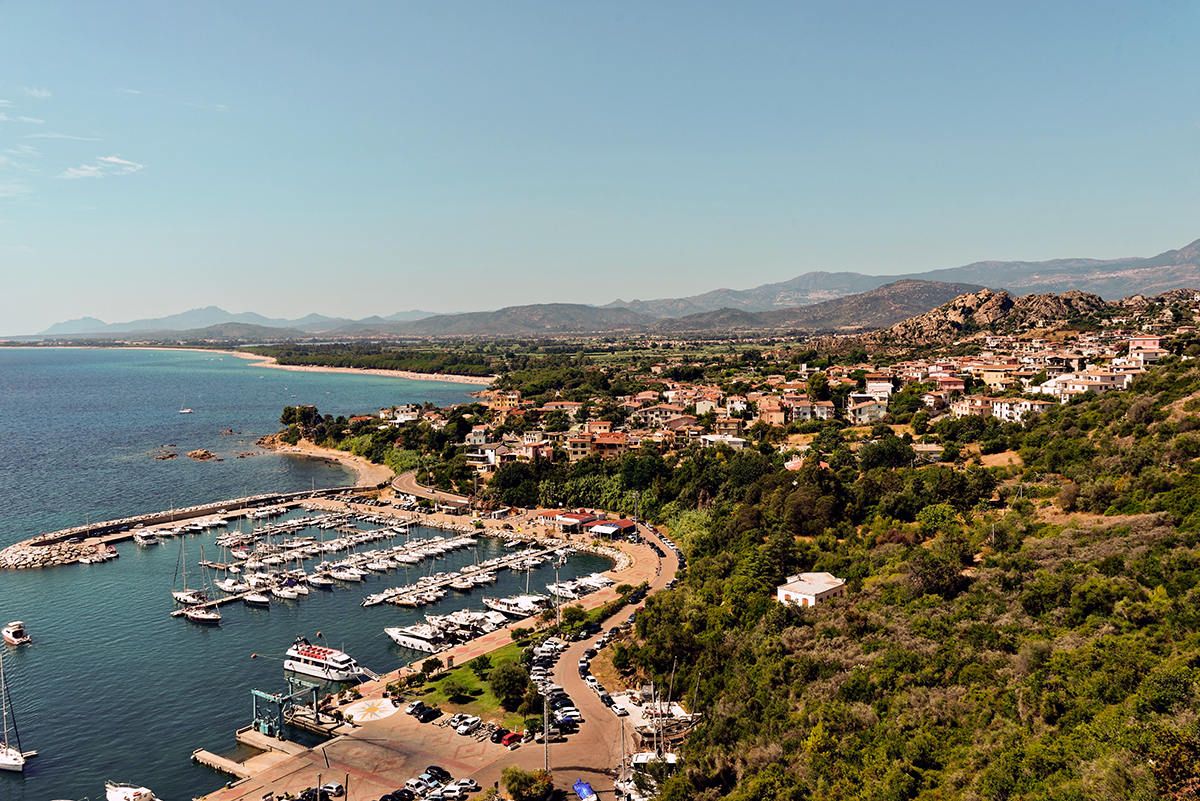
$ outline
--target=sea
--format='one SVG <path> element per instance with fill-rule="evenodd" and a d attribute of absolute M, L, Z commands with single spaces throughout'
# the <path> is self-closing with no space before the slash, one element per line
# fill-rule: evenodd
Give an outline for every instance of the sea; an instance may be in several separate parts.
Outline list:
<path fill-rule="evenodd" d="M 479 593 L 448 592 L 441 603 L 419 609 L 360 605 L 366 595 L 508 551 L 493 538 L 420 566 L 388 573 L 291 602 L 274 599 L 269 610 L 226 604 L 220 626 L 204 626 L 169 616 L 183 549 L 195 583 L 202 545 L 211 560 L 219 557 L 214 541 L 221 528 L 152 546 L 119 543 L 120 558 L 104 563 L 38 570 L 0 571 L 0 623 L 23 619 L 34 643 L 16 648 L 0 643 L 8 701 L 9 742 L 19 733 L 21 748 L 38 752 L 20 773 L 0 773 L 0 801 L 103 798 L 105 780 L 146 785 L 165 801 L 195 798 L 220 788 L 232 778 L 191 762 L 193 750 L 236 755 L 235 730 L 252 722 L 252 688 L 276 694 L 288 690 L 280 657 L 300 634 L 347 651 L 361 663 L 382 674 L 427 656 L 392 644 L 382 629 L 466 607 L 480 610 Z M 213 352 L 142 349 L 0 348 L 0 547 L 68 526 L 255 494 L 343 486 L 354 482 L 349 470 L 323 461 L 259 450 L 253 440 L 279 429 L 278 418 L 287 405 L 314 404 L 324 414 L 371 414 L 388 405 L 429 402 L 439 407 L 470 402 L 471 385 L 352 374 L 284 371 Z M 487 594 L 508 595 L 555 581 L 552 567 L 525 574 L 502 570 Z M 559 573 L 563 580 L 611 567 L 605 558 L 576 553 Z M 222 461 L 195 461 L 184 454 L 203 447 Z M 413 528 L 411 538 L 441 535 L 436 530 Z M 180 454 L 172 460 L 154 459 L 166 449 Z"/>

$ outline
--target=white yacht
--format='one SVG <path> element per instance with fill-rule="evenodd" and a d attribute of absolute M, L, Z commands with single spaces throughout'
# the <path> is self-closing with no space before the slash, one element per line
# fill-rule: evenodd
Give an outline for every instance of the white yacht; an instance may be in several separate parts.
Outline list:
<path fill-rule="evenodd" d="M 427 624 L 415 624 L 410 626 L 385 628 L 384 632 L 395 642 L 400 646 L 427 653 L 435 653 L 444 649 L 451 644 L 445 639 L 437 628 Z"/>

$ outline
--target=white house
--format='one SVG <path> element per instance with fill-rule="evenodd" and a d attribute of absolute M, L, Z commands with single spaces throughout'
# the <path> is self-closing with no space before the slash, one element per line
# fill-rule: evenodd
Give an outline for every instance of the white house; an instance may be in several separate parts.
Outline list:
<path fill-rule="evenodd" d="M 777 588 L 777 601 L 802 606 L 812 606 L 835 597 L 839 597 L 845 594 L 845 581 L 825 572 L 820 573 L 805 573 L 789 577 L 787 582 Z"/>

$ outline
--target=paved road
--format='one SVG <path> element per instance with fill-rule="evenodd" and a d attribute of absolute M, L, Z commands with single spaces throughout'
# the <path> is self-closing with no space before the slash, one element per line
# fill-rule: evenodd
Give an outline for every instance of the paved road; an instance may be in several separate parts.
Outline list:
<path fill-rule="evenodd" d="M 392 480 L 392 486 L 396 491 L 413 495 L 419 498 L 426 498 L 440 500 L 452 500 L 464 502 L 468 501 L 466 497 L 434 489 L 430 489 L 418 483 L 416 476 L 417 470 L 412 470 L 401 474 Z"/>

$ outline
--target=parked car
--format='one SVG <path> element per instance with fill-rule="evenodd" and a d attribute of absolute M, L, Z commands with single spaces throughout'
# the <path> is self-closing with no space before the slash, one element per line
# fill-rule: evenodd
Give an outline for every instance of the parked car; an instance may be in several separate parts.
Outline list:
<path fill-rule="evenodd" d="M 320 786 L 319 791 L 326 793 L 333 798 L 338 798 L 345 794 L 345 790 L 342 784 L 336 781 L 334 782 L 329 782 Z"/>
<path fill-rule="evenodd" d="M 505 737 L 511 732 L 505 728 L 497 728 L 490 736 L 490 741 L 494 743 L 500 743 L 504 737 Z"/>
<path fill-rule="evenodd" d="M 463 720 L 455 730 L 460 735 L 468 735 L 475 731 L 481 724 L 481 718 L 477 716 L 470 716 Z"/>
<path fill-rule="evenodd" d="M 435 765 L 431 765 L 426 768 L 425 772 L 433 776 L 442 782 L 449 782 L 452 778 L 451 774 L 441 766 Z"/>
<path fill-rule="evenodd" d="M 433 721 L 443 714 L 439 707 L 425 707 L 418 712 L 415 716 L 420 723 L 427 723 Z"/>
<path fill-rule="evenodd" d="M 462 778 L 453 783 L 466 792 L 475 792 L 481 789 L 479 784 L 473 779 L 467 778 Z"/>
<path fill-rule="evenodd" d="M 599 685 L 599 682 L 594 675 L 589 675 L 584 678 L 585 682 L 591 687 L 594 688 Z"/>
<path fill-rule="evenodd" d="M 424 702 L 421 700 L 414 700 L 406 706 L 405 710 L 406 714 L 415 715 L 422 709 L 426 708 Z"/>
<path fill-rule="evenodd" d="M 517 732 L 510 732 L 501 739 L 500 744 L 505 747 L 510 747 L 521 742 L 523 738 L 522 734 Z"/>
<path fill-rule="evenodd" d="M 614 713 L 618 716 L 627 716 L 628 712 L 626 708 L 619 704 L 614 703 L 611 708 Z"/>

